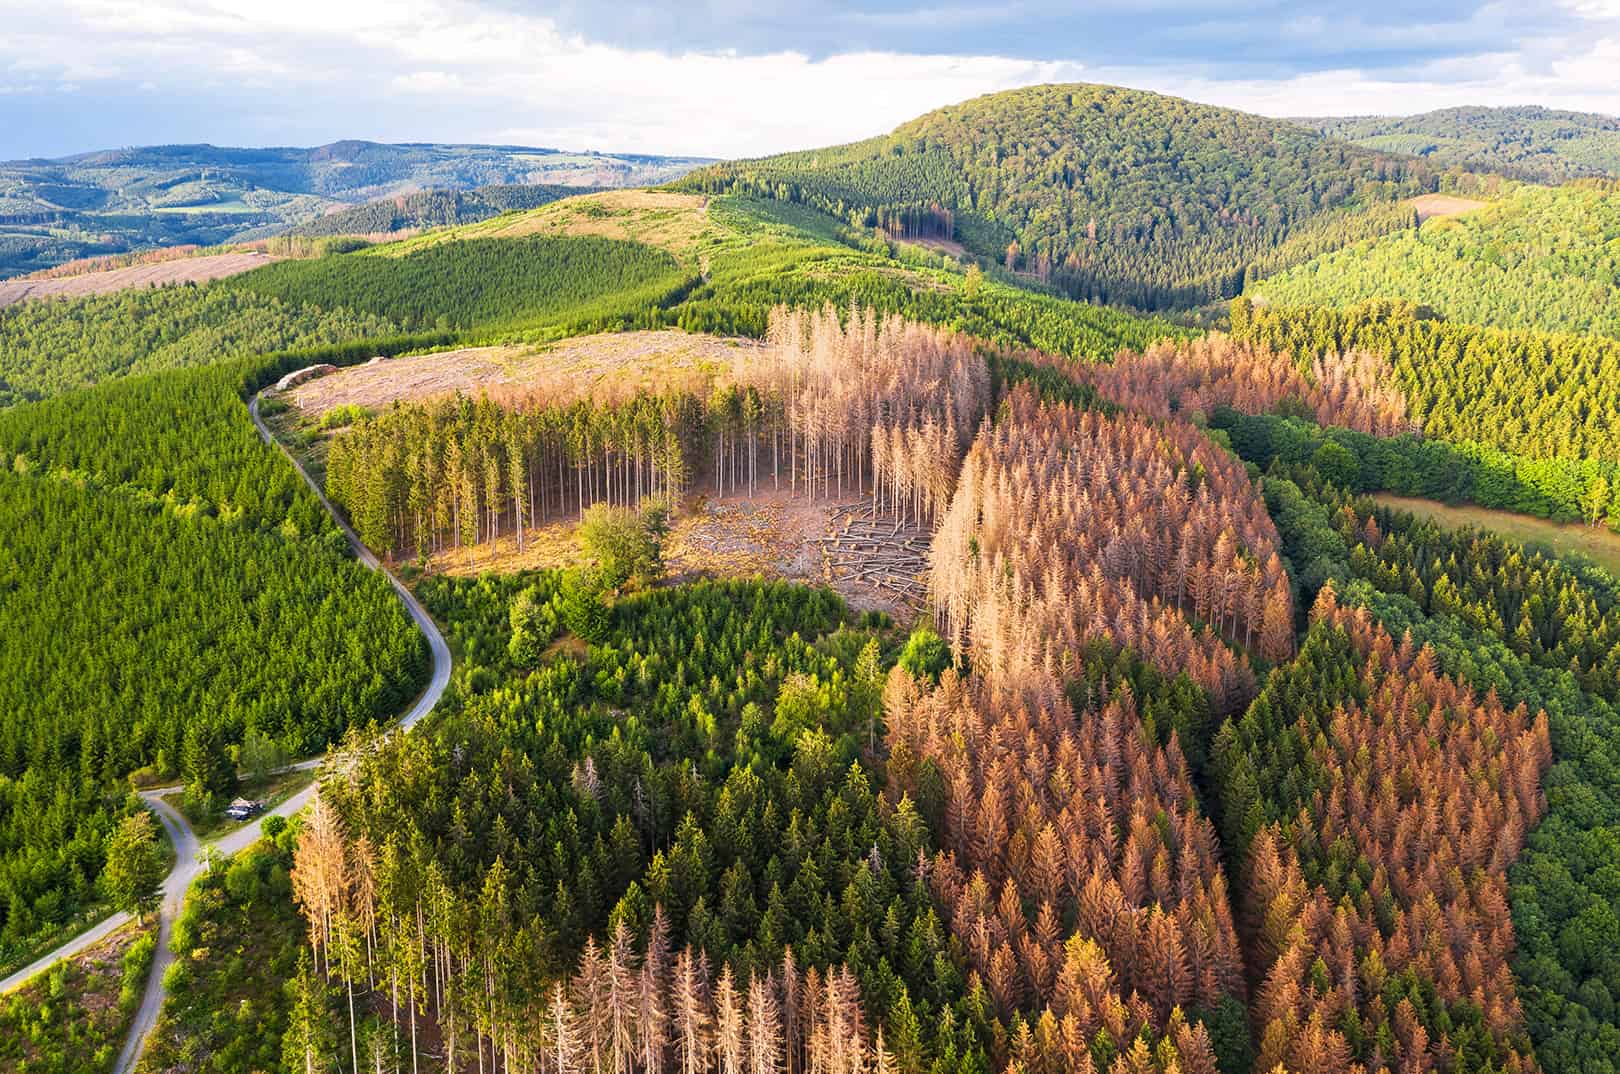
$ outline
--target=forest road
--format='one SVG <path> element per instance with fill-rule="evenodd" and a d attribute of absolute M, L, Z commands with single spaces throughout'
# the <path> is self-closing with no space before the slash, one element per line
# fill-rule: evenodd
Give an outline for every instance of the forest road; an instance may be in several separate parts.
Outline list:
<path fill-rule="evenodd" d="M 313 783 L 254 822 L 206 844 L 200 844 L 184 817 L 161 797 L 175 788 L 155 788 L 142 792 L 142 798 L 159 817 L 176 851 L 176 863 L 162 884 L 158 926 L 158 942 L 142 998 L 113 1074 L 130 1074 L 139 1063 L 165 998 L 163 976 L 174 959 L 169 943 L 189 886 L 205 866 L 198 856 L 204 848 L 225 858 L 257 842 L 267 816 L 291 816 L 307 805 L 317 789 Z M 249 413 L 262 439 L 282 451 L 347 538 L 357 559 L 370 569 L 383 571 L 407 610 L 428 641 L 432 660 L 432 674 L 428 685 L 398 722 L 398 730 L 408 730 L 432 711 L 448 686 L 453 660 L 446 640 L 419 601 L 363 544 L 296 458 L 272 434 L 259 415 L 258 395 L 249 402 Z M 109 917 L 0 982 L 0 995 L 19 986 L 60 960 L 80 953 L 125 924 L 130 915 L 122 913 Z M 303 769 L 317 766 L 322 758 L 315 758 L 290 767 Z"/>

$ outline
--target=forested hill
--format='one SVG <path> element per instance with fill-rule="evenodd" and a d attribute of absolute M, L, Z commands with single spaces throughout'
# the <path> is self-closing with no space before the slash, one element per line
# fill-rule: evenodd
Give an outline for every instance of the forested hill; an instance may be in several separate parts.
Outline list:
<path fill-rule="evenodd" d="M 1299 119 L 1299 123 L 1327 135 L 1374 149 L 1422 156 L 1436 163 L 1492 171 L 1534 181 L 1561 182 L 1571 178 L 1599 176 L 1620 177 L 1620 117 L 1528 106 L 1499 108 L 1461 107 L 1402 117 L 1373 116 Z"/>
<path fill-rule="evenodd" d="M 924 115 L 887 135 L 854 144 L 701 168 L 681 182 L 684 188 L 706 192 L 741 190 L 809 204 L 859 225 L 876 225 L 903 237 L 954 239 L 972 251 L 1054 284 L 1075 297 L 1152 308 L 1194 305 L 1237 293 L 1247 273 L 1267 272 L 1349 242 L 1411 225 L 1414 216 L 1398 200 L 1438 188 L 1442 176 L 1428 163 L 1334 142 L 1290 123 L 1121 87 L 1075 84 L 1041 86 L 986 96 Z"/>

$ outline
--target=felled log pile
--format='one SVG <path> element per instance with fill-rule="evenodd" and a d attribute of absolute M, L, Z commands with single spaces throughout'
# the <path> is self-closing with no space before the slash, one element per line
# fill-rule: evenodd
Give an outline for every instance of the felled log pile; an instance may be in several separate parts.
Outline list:
<path fill-rule="evenodd" d="M 872 500 L 832 505 L 828 534 L 817 539 L 821 549 L 824 574 L 828 581 L 857 581 L 892 594 L 908 604 L 919 607 L 926 603 L 927 589 L 925 582 L 930 536 L 924 530 L 878 508 Z"/>

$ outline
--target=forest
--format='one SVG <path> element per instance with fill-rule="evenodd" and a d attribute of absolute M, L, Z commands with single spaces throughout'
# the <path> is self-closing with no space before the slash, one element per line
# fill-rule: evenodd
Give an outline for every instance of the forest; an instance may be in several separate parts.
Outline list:
<path fill-rule="evenodd" d="M 927 114 L 879 138 L 847 145 L 700 168 L 675 185 L 708 193 L 744 193 L 807 204 L 856 225 L 957 240 L 973 252 L 1086 301 L 1157 310 L 1193 306 L 1236 296 L 1251 273 L 1265 275 L 1343 245 L 1414 226 L 1415 214 L 1393 202 L 1438 188 L 1441 173 L 1415 158 L 1373 152 L 1325 139 L 1292 124 L 1118 87 L 1077 84 L 1037 87 L 994 94 Z"/>
<path fill-rule="evenodd" d="M 691 283 L 668 254 L 640 244 L 589 237 L 507 239 L 485 239 L 432 244 L 392 256 L 388 247 L 312 259 L 284 261 L 223 281 L 220 287 L 295 303 L 323 303 L 387 318 L 411 331 L 479 328 L 515 330 L 566 311 L 582 319 L 666 304 Z M 597 315 L 592 300 L 599 300 L 603 313 Z"/>
<path fill-rule="evenodd" d="M 1317 606 L 1294 670 L 1275 672 L 1248 713 L 1222 727 L 1211 752 L 1222 789 L 1223 840 L 1228 848 L 1260 845 L 1270 878 L 1263 897 L 1274 907 L 1304 907 L 1318 885 L 1328 893 L 1369 890 L 1380 875 L 1394 881 L 1402 874 L 1356 844 L 1312 834 L 1334 816 L 1354 817 L 1348 794 L 1373 792 L 1374 783 L 1345 784 L 1340 813 L 1320 813 L 1334 782 L 1321 729 L 1338 736 L 1341 723 L 1324 723 L 1327 697 L 1363 708 L 1389 688 L 1355 680 L 1381 674 L 1398 657 L 1444 691 L 1454 720 L 1468 716 L 1467 704 L 1481 705 L 1492 735 L 1458 743 L 1480 760 L 1479 746 L 1503 742 L 1501 720 L 1545 713 L 1547 750 L 1538 757 L 1544 806 L 1521 792 L 1476 807 L 1520 813 L 1521 820 L 1489 829 L 1525 846 L 1515 861 L 1504 847 L 1491 847 L 1492 870 L 1508 860 L 1506 896 L 1515 943 L 1506 948 L 1500 921 L 1488 935 L 1514 976 L 1470 998 L 1459 987 L 1492 966 L 1492 955 L 1458 946 L 1423 957 L 1418 975 L 1391 973 L 1388 944 L 1380 942 L 1380 968 L 1398 988 L 1348 1019 L 1327 962 L 1292 961 L 1295 984 L 1277 979 L 1276 1044 L 1364 1057 L 1371 1039 L 1388 1056 L 1387 1041 L 1368 1031 L 1393 1014 L 1392 1037 L 1403 1047 L 1445 1039 L 1436 1063 L 1460 1062 L 1465 1038 L 1476 1061 L 1492 1055 L 1511 1065 L 1528 1056 L 1520 1025 L 1542 1070 L 1611 1072 L 1620 1044 L 1613 990 L 1620 980 L 1606 939 L 1620 936 L 1620 891 L 1607 868 L 1620 835 L 1620 759 L 1613 756 L 1617 720 L 1610 625 L 1617 595 L 1615 579 L 1587 564 L 1562 561 L 1483 531 L 1452 531 L 1362 499 L 1343 458 L 1320 444 L 1368 442 L 1368 438 L 1343 429 L 1318 432 L 1314 451 L 1279 453 L 1252 429 L 1302 428 L 1298 419 L 1223 410 L 1215 422 L 1242 458 L 1263 471 L 1262 488 L 1300 604 Z M 1380 937 L 1393 944 L 1403 897 L 1399 891 L 1379 922 Z M 1501 901 L 1469 893 L 1458 910 L 1500 914 Z M 1501 892 L 1500 874 L 1482 878 L 1478 893 Z M 1471 845 L 1462 838 L 1441 844 L 1440 854 Z M 1388 847 L 1389 832 L 1373 829 L 1377 845 Z M 1383 713 L 1367 726 L 1375 729 L 1398 714 Z M 1354 654 L 1382 651 L 1375 665 Z M 1366 989 L 1366 954 L 1356 970 Z M 1461 816 L 1456 802 L 1439 815 Z M 1411 1007 L 1402 1027 L 1402 995 Z M 1465 894 L 1450 883 L 1448 900 Z M 1269 957 L 1289 954 L 1279 943 Z"/>
<path fill-rule="evenodd" d="M 829 592 L 765 582 L 609 585 L 590 571 L 422 580 L 418 591 L 449 632 L 460 663 L 444 708 L 425 732 L 359 747 L 361 771 L 324 787 L 320 805 L 275 856 L 246 859 L 234 890 L 200 901 L 237 937 L 261 900 L 289 891 L 307 953 L 277 947 L 290 987 L 244 1031 L 195 1022 L 229 983 L 176 990 L 168 1050 L 208 1033 L 225 1072 L 278 1055 L 290 1067 L 399 1069 L 428 1048 L 469 1068 L 1094 1071 L 1404 1069 L 1584 1071 L 1614 1028 L 1599 934 L 1614 914 L 1601 856 L 1617 786 L 1605 759 L 1620 629 L 1612 580 L 1490 539 L 1418 524 L 1345 497 L 1381 485 L 1402 453 L 1450 447 L 1412 438 L 1406 400 L 1379 354 L 1323 352 L 1303 368 L 1284 351 L 1223 338 L 1154 345 L 1111 366 L 1079 367 L 858 310 L 780 311 L 758 361 L 595 399 L 562 382 L 490 399 L 396 408 L 362 420 L 332 443 L 327 479 L 376 547 L 406 555 L 682 488 L 746 492 L 767 482 L 835 498 L 867 491 L 936 527 L 931 575 L 940 637 L 851 613 Z M 221 367 L 169 374 L 239 386 L 270 374 Z M 947 447 L 887 434 L 934 425 Z M 1297 642 L 1295 609 L 1316 606 Z"/>
<path fill-rule="evenodd" d="M 276 740 L 293 756 L 317 751 L 349 727 L 390 718 L 426 679 L 426 647 L 383 580 L 349 560 L 341 535 L 280 454 L 260 441 L 246 418 L 243 387 L 279 368 L 274 358 L 132 377 L 0 413 L 0 511 L 10 535 L 0 556 L 0 618 L 9 639 L 0 694 L 0 964 L 9 965 L 104 900 L 98 882 L 110 829 L 130 809 L 129 774 L 182 781 L 203 810 L 228 800 L 236 769 L 227 758 L 250 732 Z"/>
<path fill-rule="evenodd" d="M 1608 272 L 1605 187 L 1522 188 L 1327 141 L 1299 127 L 1131 91 L 1073 85 L 997 95 L 930 115 L 870 143 L 708 168 L 669 191 L 562 204 L 393 244 L 343 244 L 213 284 L 0 310 L 0 634 L 0 966 L 17 966 L 120 899 L 119 834 L 147 818 L 132 788 L 179 782 L 188 814 L 237 794 L 239 761 L 265 743 L 291 758 L 339 747 L 308 810 L 201 873 L 174 925 L 163 1012 L 138 1068 L 147 1072 L 783 1074 L 1616 1074 L 1620 1061 L 1620 582 L 1592 564 L 1389 510 L 1375 491 L 1486 505 L 1620 531 L 1620 376 L 1601 294 L 1569 283 Z M 290 370 L 476 343 L 524 343 L 633 326 L 752 336 L 734 362 L 635 368 L 630 376 L 541 375 L 520 387 L 343 412 L 296 428 L 338 509 L 440 623 L 455 655 L 449 690 L 409 735 L 388 728 L 427 677 L 427 649 L 382 573 L 365 570 L 300 475 L 248 419 L 248 402 Z M 765 494 L 811 514 L 854 502 L 926 541 L 927 609 L 900 622 L 820 585 L 665 568 L 665 528 L 693 505 Z M 64 966 L 0 1003 L 0 1065 L 104 1070 L 152 951 L 144 940 L 91 983 Z M 1231 304 L 1229 333 L 1080 302 L 1198 307 L 1362 239 L 1437 290 L 1374 303 L 1321 288 Z M 523 547 L 573 531 L 568 568 L 450 575 L 498 539 Z M 1417 229 L 1410 195 L 1505 191 L 1495 209 Z M 466 194 L 378 207 L 437 220 L 484 211 Z"/>
<path fill-rule="evenodd" d="M 723 222 L 736 240 L 710 260 L 708 280 L 691 279 L 657 250 L 633 243 L 587 238 L 509 239 L 397 245 L 284 262 L 232 280 L 45 302 L 26 302 L 0 309 L 0 409 L 130 374 L 204 365 L 246 356 L 374 340 L 379 354 L 401 334 L 442 337 L 418 340 L 418 345 L 508 340 L 513 333 L 547 338 L 602 329 L 669 326 L 759 337 L 766 333 L 771 309 L 785 302 L 803 308 L 851 304 L 957 329 L 996 344 L 1104 361 L 1122 347 L 1141 349 L 1157 338 L 1189 334 L 1166 322 L 1078 304 L 978 275 L 932 269 L 925 287 L 883 249 L 854 249 L 824 227 L 832 222 L 812 211 L 789 215 L 790 206 L 741 198 L 713 199 L 704 218 Z"/>
<path fill-rule="evenodd" d="M 190 285 L 170 288 L 128 290 L 109 295 L 70 299 L 26 302 L 0 308 L 0 409 L 92 385 L 119 375 L 209 364 L 228 358 L 309 347 L 351 339 L 398 334 L 395 324 L 376 316 L 283 301 L 253 293 Z"/>
<path fill-rule="evenodd" d="M 1259 306 L 1240 298 L 1231 307 L 1231 336 L 1240 341 L 1260 344 L 1306 362 L 1326 354 L 1367 351 L 1387 359 L 1414 422 L 1430 437 L 1459 444 L 1483 444 L 1533 459 L 1620 460 L 1620 341 L 1589 336 L 1487 328 L 1444 320 L 1407 302 L 1375 300 L 1344 308 Z"/>
<path fill-rule="evenodd" d="M 1620 210 L 1620 184 L 1612 180 L 1591 180 L 1555 188 L 1524 186 L 1463 215 L 1430 219 L 1423 226 L 1330 252 L 1251 285 L 1245 293 L 1283 306 L 1350 305 L 1370 299 L 1398 299 L 1436 311 L 1449 319 L 1484 326 L 1616 337 L 1620 330 Z"/>
<path fill-rule="evenodd" d="M 1620 465 L 1586 459 L 1536 459 L 1517 456 L 1487 446 L 1404 435 L 1381 440 L 1350 429 L 1321 427 L 1299 418 L 1276 414 L 1248 415 L 1236 410 L 1218 408 L 1209 416 L 1211 426 L 1226 433 L 1235 449 L 1266 467 L 1275 457 L 1292 464 L 1312 462 L 1342 488 L 1359 492 L 1385 491 L 1453 503 L 1471 503 L 1564 522 L 1603 524 L 1620 533 Z"/>

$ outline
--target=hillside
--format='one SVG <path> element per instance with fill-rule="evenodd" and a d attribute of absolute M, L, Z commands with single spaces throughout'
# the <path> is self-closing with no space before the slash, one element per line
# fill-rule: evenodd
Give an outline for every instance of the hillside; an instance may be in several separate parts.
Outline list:
<path fill-rule="evenodd" d="M 1327 253 L 1248 287 L 1251 296 L 1285 305 L 1348 305 L 1373 298 L 1392 298 L 1428 306 L 1449 319 L 1507 329 L 1528 329 L 1620 336 L 1620 185 L 1607 180 L 1590 180 L 1559 188 L 1521 186 L 1478 209 L 1450 217 L 1429 219 L 1422 226 Z"/>
<path fill-rule="evenodd" d="M 817 207 L 855 225 L 878 226 L 897 236 L 956 240 L 974 254 L 1004 263 L 1080 298 L 1152 309 L 1195 305 L 1236 294 L 1246 274 L 1267 271 L 1355 240 L 1410 225 L 1413 214 L 1391 202 L 1436 189 L 1441 179 L 1430 165 L 1404 157 L 1345 146 L 1288 123 L 1110 85 L 1046 85 L 986 96 L 924 115 L 885 136 L 847 145 L 701 168 L 678 185 L 691 191 L 744 191 Z"/>
<path fill-rule="evenodd" d="M 314 148 L 240 148 L 182 145 L 107 150 L 58 159 L 0 162 L 0 277 L 31 271 L 83 256 L 189 243 L 212 245 L 256 230 L 312 221 L 331 210 L 425 190 L 537 184 L 572 187 L 628 186 L 669 180 L 704 162 L 697 159 L 567 152 L 552 149 L 508 146 L 417 144 L 390 145 L 346 140 Z"/>
<path fill-rule="evenodd" d="M 214 281 L 15 303 L 0 316 L 0 973 L 141 904 L 154 853 L 144 803 L 177 797 L 163 818 L 193 887 L 163 904 L 151 972 L 60 969 L 2 1003 L 24 1061 L 111 1057 L 116 1011 L 158 1015 L 152 1037 L 129 1036 L 134 1071 L 360 1070 L 860 1074 L 1594 1074 L 1619 1056 L 1620 582 L 1598 566 L 1388 509 L 1390 495 L 1487 506 L 1620 533 L 1620 338 L 1532 330 L 1535 317 L 1601 320 L 1604 297 L 1576 285 L 1614 274 L 1611 187 L 1486 187 L 1259 118 L 1106 87 L 1041 87 L 945 109 L 872 143 L 712 168 L 669 189 L 603 190 L 467 221 L 508 194 L 398 195 L 359 211 L 428 225 L 382 242 L 287 240 L 269 263 Z M 1327 306 L 1360 269 L 1258 275 L 1345 245 L 1394 284 L 1444 287 L 1446 320 L 1406 300 Z M 318 780 L 318 792 L 198 857 L 187 846 L 265 774 Z M 1321 288 L 1297 301 L 1233 299 L 1227 333 L 1064 296 L 1171 305 L 1295 279 Z M 279 767 L 331 750 L 318 772 Z"/>
<path fill-rule="evenodd" d="M 589 329 L 669 326 L 734 335 L 762 335 L 769 309 L 778 302 L 860 304 L 962 329 L 1000 344 L 1098 360 L 1179 330 L 1161 321 L 1080 305 L 963 269 L 954 259 L 914 248 L 867 243 L 820 214 L 781 203 L 639 191 L 618 191 L 557 201 L 543 207 L 347 253 L 278 262 L 204 286 L 137 290 L 0 308 L 0 409 L 127 374 L 206 364 L 260 352 L 389 338 L 403 331 L 426 333 L 432 344 L 547 340 Z"/>
<path fill-rule="evenodd" d="M 1378 116 L 1303 118 L 1296 121 L 1318 132 L 1375 150 L 1418 156 L 1442 166 L 1455 166 L 1498 173 L 1532 181 L 1555 183 L 1573 178 L 1597 176 L 1620 177 L 1620 117 L 1526 106 L 1497 108 L 1477 107 L 1452 108 L 1408 116 Z"/>

